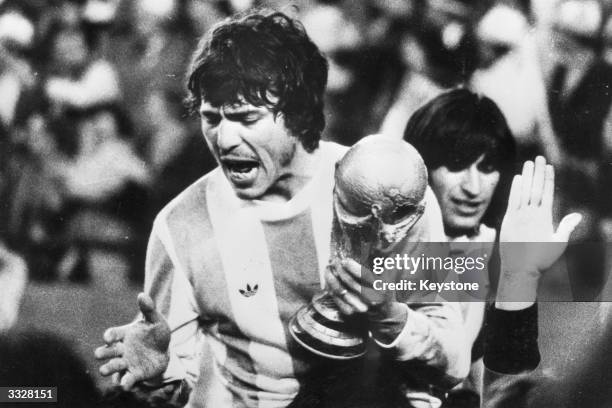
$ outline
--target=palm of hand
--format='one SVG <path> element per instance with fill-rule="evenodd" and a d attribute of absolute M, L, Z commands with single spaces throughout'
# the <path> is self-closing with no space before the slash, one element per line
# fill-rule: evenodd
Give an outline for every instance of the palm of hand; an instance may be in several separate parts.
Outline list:
<path fill-rule="evenodd" d="M 170 338 L 170 330 L 168 324 L 164 321 L 153 323 L 145 321 L 138 321 L 130 324 L 123 341 L 124 347 L 124 355 L 127 365 L 127 370 L 136 377 L 137 381 L 153 379 L 161 376 L 165 370 L 169 362 L 168 349 Z"/>
<path fill-rule="evenodd" d="M 512 213 L 507 213 L 503 221 L 500 233 L 500 242 L 551 242 L 554 235 L 551 213 L 544 210 L 541 207 L 537 208 L 528 207 Z"/>
<path fill-rule="evenodd" d="M 572 214 L 565 217 L 561 222 L 556 232 L 553 227 L 552 207 L 554 191 L 554 171 L 551 165 L 546 165 L 545 159 L 541 156 L 536 159 L 535 165 L 532 161 L 525 162 L 522 174 L 515 176 L 512 185 L 508 204 L 508 208 L 503 220 L 500 233 L 500 254 L 503 263 L 515 270 L 522 270 L 530 272 L 538 272 L 548 268 L 556 261 L 566 248 L 570 234 L 579 222 L 581 218 L 579 214 Z"/>
<path fill-rule="evenodd" d="M 170 327 L 163 316 L 155 308 L 153 300 L 145 294 L 139 294 L 138 299 L 138 304 L 142 315 L 142 319 L 127 325 L 108 329 L 103 335 L 106 345 L 96 349 L 95 354 L 98 360 L 107 361 L 100 368 L 100 372 L 103 376 L 116 375 L 116 380 L 121 376 L 120 383 L 125 390 L 129 390 L 137 383 L 141 381 L 155 381 L 159 380 L 169 364 L 169 355 L 168 351 L 171 335 Z"/>
<path fill-rule="evenodd" d="M 515 270 L 540 271 L 549 268 L 558 258 L 566 246 L 562 243 L 554 243 L 555 235 L 552 225 L 552 214 L 541 208 L 528 207 L 505 215 L 500 232 L 500 251 L 506 265 L 521 264 L 511 267 Z"/>

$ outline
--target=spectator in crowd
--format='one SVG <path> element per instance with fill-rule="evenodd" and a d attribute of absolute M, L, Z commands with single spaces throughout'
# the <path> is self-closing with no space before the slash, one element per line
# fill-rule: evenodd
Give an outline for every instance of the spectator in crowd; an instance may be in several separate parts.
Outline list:
<path fill-rule="evenodd" d="M 95 57 L 87 41 L 85 34 L 80 26 L 74 27 L 58 26 L 48 34 L 50 58 L 49 72 L 43 86 L 47 97 L 54 112 L 60 113 L 67 109 L 86 109 L 99 104 L 117 102 L 121 96 L 119 80 L 114 66 L 104 59 Z"/>
<path fill-rule="evenodd" d="M 123 2 L 118 11 L 118 16 L 124 15 L 130 17 L 112 30 L 106 52 L 107 57 L 118 68 L 120 88 L 124 97 L 124 104 L 137 130 L 136 137 L 143 140 L 143 145 L 149 141 L 148 126 L 150 118 L 145 108 L 152 97 L 163 98 L 165 93 L 182 94 L 184 86 L 183 79 L 196 38 L 193 34 L 185 8 L 185 2 L 174 0 L 139 0 L 132 2 Z"/>
<path fill-rule="evenodd" d="M 2 204 L 2 209 L 0 217 L 0 234 L 3 240 L 11 242 L 15 236 L 15 232 L 11 227 L 15 222 L 12 211 L 13 181 L 19 176 L 14 173 L 14 130 L 16 125 L 20 120 L 20 106 L 27 97 L 23 96 L 32 92 L 35 82 L 30 63 L 26 57 L 27 52 L 33 46 L 35 33 L 34 23 L 17 8 L 5 6 L 5 9 L 0 8 L 0 94 L 3 95 L 0 105 L 0 197 Z"/>
<path fill-rule="evenodd" d="M 125 115 L 114 105 L 98 105 L 86 110 L 75 112 L 77 119 L 77 135 L 78 149 L 75 159 L 64 168 L 64 183 L 70 197 L 76 197 L 86 201 L 108 200 L 131 182 L 141 185 L 147 184 L 149 177 L 148 170 L 144 163 L 136 156 L 127 139 L 131 135 Z"/>
<path fill-rule="evenodd" d="M 204 148 L 193 149 L 196 127 L 183 120 L 182 91 L 182 75 L 187 62 L 188 31 L 175 28 L 185 26 L 185 4 L 176 1 L 172 14 L 177 17 L 169 22 L 162 16 L 154 14 L 164 11 L 151 2 L 143 1 L 133 6 L 127 2 L 112 1 L 108 2 L 60 0 L 49 5 L 9 0 L 0 5 L 0 50 L 3 56 L 0 69 L 0 87 L 5 98 L 0 102 L 1 134 L 7 177 L 4 189 L 6 210 L 2 215 L 7 242 L 26 256 L 33 278 L 51 279 L 57 276 L 57 269 L 67 251 L 68 239 L 61 231 L 69 230 L 61 219 L 70 211 L 82 206 L 73 204 L 78 201 L 92 207 L 106 208 L 101 189 L 85 200 L 70 189 L 78 178 L 72 170 L 80 156 L 79 130 L 81 120 L 74 112 L 95 110 L 102 105 L 119 104 L 127 107 L 135 119 L 145 119 L 135 125 L 135 139 L 124 145 L 133 144 L 143 156 L 151 172 L 149 178 L 168 188 L 150 189 L 153 183 L 139 184 L 150 190 L 149 202 L 139 201 L 140 211 L 119 218 L 131 225 L 150 225 L 153 213 L 185 186 L 189 184 L 210 168 L 213 160 L 193 157 Z M 161 66 L 154 76 L 149 69 L 134 69 L 133 61 L 118 59 L 123 64 L 117 68 L 101 55 L 129 57 L 135 53 L 125 52 L 120 43 L 109 46 L 109 36 L 116 36 L 123 18 L 130 22 L 139 21 L 139 39 L 145 39 L 154 45 L 160 43 L 153 37 L 159 25 L 168 36 L 181 36 L 161 52 L 166 57 L 158 60 L 172 63 L 174 75 L 167 75 Z M 130 79 L 120 85 L 116 69 L 122 72 L 130 71 Z M 151 54 L 137 53 L 144 67 L 152 63 Z M 139 227 L 136 232 L 141 241 L 146 240 L 146 227 Z M 140 160 L 132 151 L 129 162 L 134 163 Z M 136 94 L 146 96 L 136 102 L 130 97 Z M 139 84 L 141 79 L 148 84 L 143 92 Z M 126 102 L 121 99 L 126 89 L 129 94 Z M 172 140 L 174 134 L 178 143 L 158 143 Z M 133 18 L 136 12 L 144 18 L 137 20 Z M 170 146 L 179 149 L 163 153 Z M 176 51 L 183 56 L 179 58 L 170 53 Z M 160 138 L 163 131 L 172 131 Z M 80 174 L 81 182 L 88 177 Z M 86 223 L 90 228 L 96 223 Z M 118 54 L 109 53 L 109 48 Z"/>
<path fill-rule="evenodd" d="M 4 201 L 5 209 L 5 239 L 8 245 L 18 251 L 27 261 L 31 279 L 51 280 L 54 276 L 54 266 L 62 251 L 62 246 L 54 234 L 58 229 L 56 216 L 60 210 L 62 202 L 62 188 L 56 177 L 56 166 L 64 159 L 60 153 L 46 115 L 34 107 L 29 114 L 19 121 L 10 133 L 10 140 L 7 146 L 7 160 L 3 164 L 5 171 Z"/>
<path fill-rule="evenodd" d="M 148 228 L 147 211 L 147 192 L 151 179 L 150 170 L 141 158 L 137 156 L 129 140 L 131 130 L 127 116 L 115 105 L 100 105 L 74 113 L 77 126 L 78 149 L 74 158 L 63 163 L 56 169 L 63 189 L 63 219 L 66 226 L 66 233 L 70 234 L 70 226 L 77 229 L 71 232 L 75 237 L 65 236 L 68 246 L 58 274 L 76 280 L 86 279 L 89 277 L 86 269 L 89 245 L 101 244 L 116 246 L 126 254 L 131 266 L 130 277 L 137 282 L 144 263 L 144 247 L 143 236 Z M 105 236 L 104 229 L 110 228 L 114 221 L 122 221 L 124 226 L 116 225 L 119 231 L 125 230 L 119 239 Z M 77 221 L 85 215 L 92 219 L 79 228 Z M 113 231 L 105 231 L 111 235 Z M 99 228 L 94 226 L 97 221 Z"/>
<path fill-rule="evenodd" d="M 33 22 L 20 12 L 10 10 L 3 13 L 0 17 L 0 92 L 3 96 L 0 106 L 0 127 L 8 129 L 14 125 L 20 100 L 25 92 L 34 86 L 34 79 L 29 61 L 25 58 L 24 53 L 33 46 L 35 30 Z M 7 142 L 3 139 L 2 143 Z"/>

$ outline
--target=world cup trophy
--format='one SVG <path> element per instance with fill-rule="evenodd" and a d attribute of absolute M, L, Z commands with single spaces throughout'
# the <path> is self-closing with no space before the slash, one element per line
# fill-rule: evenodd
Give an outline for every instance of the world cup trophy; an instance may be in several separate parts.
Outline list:
<path fill-rule="evenodd" d="M 333 218 L 329 267 L 342 259 L 351 258 L 363 265 L 375 257 L 390 253 L 404 241 L 425 210 L 424 198 L 427 186 L 427 171 L 422 159 L 416 150 L 406 142 L 379 135 L 373 135 L 362 139 L 349 150 L 336 166 L 333 199 Z M 299 344 L 316 354 L 333 359 L 354 359 L 366 353 L 368 334 L 367 321 L 364 316 L 343 316 L 329 293 L 323 292 L 314 296 L 311 303 L 298 310 L 289 323 L 290 333 Z"/>

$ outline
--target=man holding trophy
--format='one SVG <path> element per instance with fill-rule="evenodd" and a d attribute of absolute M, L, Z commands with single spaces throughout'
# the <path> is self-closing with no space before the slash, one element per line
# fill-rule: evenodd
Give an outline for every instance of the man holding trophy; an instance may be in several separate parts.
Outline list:
<path fill-rule="evenodd" d="M 149 242 L 144 293 L 138 297 L 141 320 L 105 331 L 105 346 L 96 349 L 96 358 L 107 361 L 99 370 L 104 375 L 113 375 L 123 388 L 140 394 L 150 402 L 192 407 L 288 407 L 300 392 L 304 381 L 339 356 L 349 360 L 364 353 L 361 344 L 369 331 L 380 349 L 386 350 L 412 379 L 430 371 L 436 373 L 414 390 L 408 382 L 403 394 L 413 406 L 439 406 L 443 390 L 461 381 L 469 369 L 469 349 L 459 303 L 417 303 L 368 289 L 367 273 L 362 274 L 362 262 L 373 254 L 385 254 L 402 241 L 444 242 L 440 210 L 427 182 L 426 172 L 420 156 L 406 143 L 377 136 L 364 139 L 345 154 L 347 148 L 319 140 L 324 125 L 323 96 L 327 75 L 327 62 L 296 21 L 280 13 L 262 12 L 228 19 L 211 29 L 195 53 L 188 84 L 195 108 L 199 111 L 204 137 L 220 166 L 185 190 L 158 215 Z M 327 295 L 317 296 L 312 304 L 318 310 L 300 318 L 300 311 L 325 287 Z M 362 326 L 361 334 L 354 338 L 350 329 L 353 318 Z M 357 346 L 346 354 L 346 344 Z"/>

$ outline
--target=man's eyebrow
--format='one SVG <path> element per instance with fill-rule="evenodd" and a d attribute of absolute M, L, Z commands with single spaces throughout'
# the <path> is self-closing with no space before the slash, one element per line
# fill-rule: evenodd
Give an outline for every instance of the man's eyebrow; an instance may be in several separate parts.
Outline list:
<path fill-rule="evenodd" d="M 212 106 L 208 106 L 200 108 L 199 112 L 201 116 L 219 116 L 222 114 L 226 117 L 230 118 L 239 119 L 246 116 L 254 114 L 262 114 L 264 109 L 259 107 L 251 106 L 227 106 L 223 108 L 219 108 Z"/>
<path fill-rule="evenodd" d="M 246 115 L 246 114 L 257 113 L 261 113 L 262 109 L 257 107 L 249 106 L 244 106 L 240 107 L 228 107 L 223 109 L 223 113 L 227 116 Z"/>

